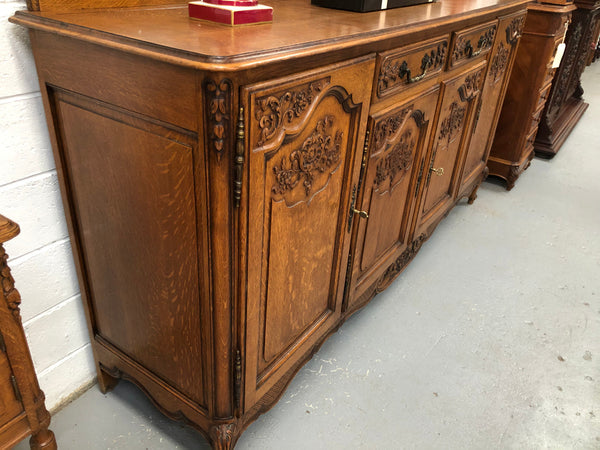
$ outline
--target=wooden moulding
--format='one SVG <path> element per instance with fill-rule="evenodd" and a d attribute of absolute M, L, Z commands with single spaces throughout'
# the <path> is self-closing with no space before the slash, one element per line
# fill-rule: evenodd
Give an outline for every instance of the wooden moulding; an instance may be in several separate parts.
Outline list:
<path fill-rule="evenodd" d="M 20 230 L 19 226 L 14 222 L 4 216 L 0 215 L 0 244 L 1 244 L 13 238 L 19 234 Z"/>
<path fill-rule="evenodd" d="M 27 6 L 29 11 L 56 12 L 67 12 L 76 10 L 91 9 L 118 8 L 169 5 L 178 3 L 172 0 L 27 0 Z"/>

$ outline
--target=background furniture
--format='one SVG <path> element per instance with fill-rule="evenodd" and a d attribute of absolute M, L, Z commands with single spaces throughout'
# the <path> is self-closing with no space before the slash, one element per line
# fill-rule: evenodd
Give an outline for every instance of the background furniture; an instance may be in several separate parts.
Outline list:
<path fill-rule="evenodd" d="M 31 434 L 30 445 L 32 449 L 45 449 L 52 450 L 57 448 L 54 434 L 49 430 L 50 416 L 44 405 L 44 395 L 39 387 L 22 326 L 19 306 L 21 301 L 20 296 L 14 285 L 14 280 L 7 262 L 8 257 L 2 244 L 19 234 L 19 226 L 0 214 L 0 385 L 0 447 L 9 448 Z"/>
<path fill-rule="evenodd" d="M 535 154 L 542 157 L 551 158 L 556 154 L 575 125 L 588 106 L 582 98 L 583 90 L 581 86 L 580 79 L 588 61 L 588 56 L 591 51 L 590 43 L 597 28 L 600 15 L 600 0 L 578 0 L 574 2 L 578 9 L 573 12 L 572 21 L 567 34 L 565 56 L 554 76 L 551 90 L 547 99 L 546 106 L 541 115 L 538 131 L 534 144 Z"/>
<path fill-rule="evenodd" d="M 560 44 L 564 42 L 572 11 L 577 8 L 572 5 L 550 5 L 535 3 L 529 5 L 522 38 L 517 53 L 507 92 L 491 149 L 488 165 L 490 175 L 498 176 L 506 180 L 506 189 L 510 190 L 519 176 L 529 165 L 534 155 L 534 143 L 541 114 L 552 85 L 552 80 L 556 69 L 553 66 L 556 54 Z"/>
<path fill-rule="evenodd" d="M 274 24 L 232 29 L 188 19 L 186 7 L 58 12 L 19 12 L 10 20 L 29 28 L 84 300 L 101 390 L 109 390 L 120 377 L 130 379 L 142 388 L 166 415 L 202 430 L 216 448 L 231 448 L 247 425 L 276 402 L 295 373 L 343 321 L 385 287 L 402 271 L 442 219 L 463 196 L 472 201 L 485 174 L 487 158 L 524 20 L 525 0 L 453 0 L 378 13 L 354 14 L 311 6 L 308 0 L 273 0 Z"/>

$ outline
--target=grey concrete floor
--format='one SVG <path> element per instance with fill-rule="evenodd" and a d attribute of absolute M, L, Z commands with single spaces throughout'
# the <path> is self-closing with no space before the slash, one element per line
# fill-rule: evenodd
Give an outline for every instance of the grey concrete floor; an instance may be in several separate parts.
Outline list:
<path fill-rule="evenodd" d="M 485 449 L 506 448 L 529 449 L 600 449 L 600 61 L 587 68 L 582 80 L 590 107 L 558 155 L 551 161 L 535 159 L 510 193 L 493 180 L 483 183 L 474 206 L 461 202 L 442 223 L 401 277 L 344 325 L 301 370 L 277 405 L 251 425 L 238 441 L 237 449 Z M 208 445 L 199 433 L 164 418 L 134 385 L 123 382 L 106 397 L 94 387 L 53 417 L 52 426 L 61 449 L 209 449 Z"/>

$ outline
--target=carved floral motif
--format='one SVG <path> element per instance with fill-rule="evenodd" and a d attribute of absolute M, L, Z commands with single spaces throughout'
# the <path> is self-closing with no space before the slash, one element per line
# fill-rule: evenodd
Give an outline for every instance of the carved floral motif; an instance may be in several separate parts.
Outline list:
<path fill-rule="evenodd" d="M 509 59 L 510 51 L 505 47 L 502 41 L 499 46 L 496 54 L 492 60 L 490 67 L 490 74 L 492 83 L 497 83 L 502 77 L 507 66 Z"/>
<path fill-rule="evenodd" d="M 412 134 L 412 130 L 408 130 L 401 136 L 399 141 L 385 157 L 381 159 L 376 167 L 376 173 L 374 183 L 376 188 L 380 188 L 383 183 L 389 178 L 391 183 L 399 172 L 407 173 L 411 166 L 413 158 L 414 149 L 416 142 Z"/>
<path fill-rule="evenodd" d="M 440 140 L 446 139 L 448 144 L 455 138 L 462 126 L 466 111 L 466 107 L 460 106 L 457 102 L 453 102 L 450 106 L 450 112 L 446 118 L 442 121 L 440 131 L 438 138 Z"/>
<path fill-rule="evenodd" d="M 311 83 L 300 89 L 293 91 L 287 91 L 280 95 L 263 97 L 256 100 L 256 111 L 255 115 L 260 133 L 257 144 L 261 146 L 275 136 L 282 126 L 291 124 L 295 120 L 299 118 L 306 112 L 317 96 L 329 82 L 328 77 Z"/>
<path fill-rule="evenodd" d="M 231 80 L 224 79 L 217 83 L 213 80 L 207 80 L 205 83 L 205 99 L 207 107 L 207 116 L 209 137 L 212 148 L 216 153 L 219 160 L 221 159 L 225 146 L 225 142 L 229 132 L 230 115 L 229 114 L 231 98 Z"/>
<path fill-rule="evenodd" d="M 6 302 L 14 317 L 19 321 L 21 320 L 20 311 L 21 298 L 19 293 L 16 289 L 14 283 L 14 278 L 12 277 L 10 269 L 8 265 L 8 256 L 5 251 L 4 247 L 0 244 L 0 282 Z"/>
<path fill-rule="evenodd" d="M 318 122 L 313 132 L 303 143 L 299 149 L 293 151 L 288 158 L 282 158 L 281 162 L 273 168 L 276 182 L 272 188 L 273 194 L 280 195 L 292 190 L 302 181 L 307 197 L 312 189 L 315 176 L 333 167 L 339 162 L 343 133 L 339 130 L 333 135 L 334 116 L 328 115 Z"/>

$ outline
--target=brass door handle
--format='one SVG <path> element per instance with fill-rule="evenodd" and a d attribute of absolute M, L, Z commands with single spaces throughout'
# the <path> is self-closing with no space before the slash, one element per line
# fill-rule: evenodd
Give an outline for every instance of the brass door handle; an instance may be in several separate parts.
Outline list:
<path fill-rule="evenodd" d="M 439 176 L 442 176 L 444 173 L 444 168 L 435 168 L 431 167 L 430 170 L 430 171 Z"/>
<path fill-rule="evenodd" d="M 361 218 L 368 219 L 369 217 L 368 213 L 365 211 L 363 211 L 352 208 L 352 210 L 351 210 L 353 214 L 358 214 Z"/>

